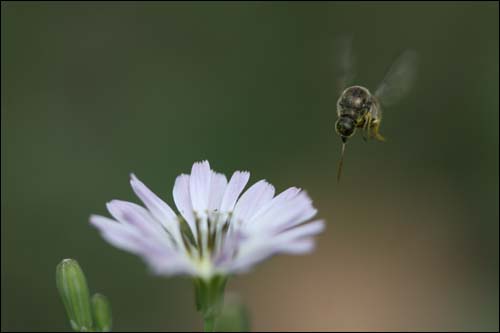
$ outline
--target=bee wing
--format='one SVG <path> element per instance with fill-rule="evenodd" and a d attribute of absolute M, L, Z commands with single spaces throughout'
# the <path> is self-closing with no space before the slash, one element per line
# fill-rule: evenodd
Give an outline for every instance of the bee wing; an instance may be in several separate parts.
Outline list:
<path fill-rule="evenodd" d="M 399 56 L 389 69 L 387 73 L 375 92 L 375 95 L 383 105 L 392 105 L 398 102 L 402 97 L 408 93 L 415 79 L 418 59 L 416 52 L 412 50 L 407 50 Z"/>
<path fill-rule="evenodd" d="M 338 93 L 342 93 L 345 88 L 352 82 L 355 76 L 354 68 L 355 66 L 355 60 L 353 55 L 352 46 L 352 42 L 353 38 L 352 35 L 344 35 L 339 37 L 335 41 L 335 50 L 336 72 L 337 82 L 336 82 Z"/>

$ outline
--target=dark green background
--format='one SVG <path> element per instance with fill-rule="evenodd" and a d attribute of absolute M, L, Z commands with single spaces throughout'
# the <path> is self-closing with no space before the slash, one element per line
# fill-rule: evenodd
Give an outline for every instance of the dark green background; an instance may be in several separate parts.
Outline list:
<path fill-rule="evenodd" d="M 232 279 L 228 288 L 240 294 L 250 308 L 254 330 L 499 330 L 498 182 L 499 48 L 498 3 L 446 3 L 437 4 L 357 3 L 2 3 L 2 330 L 67 331 L 69 326 L 55 288 L 54 267 L 64 257 L 76 258 L 85 270 L 91 289 L 105 294 L 112 300 L 116 330 L 194 330 L 202 326 L 194 307 L 192 286 L 187 279 L 152 277 L 140 259 L 110 247 L 87 222 L 90 213 L 105 213 L 104 203 L 114 198 L 137 201 L 128 185 L 128 174 L 134 172 L 169 203 L 176 174 L 189 172 L 192 162 L 208 158 L 214 169 L 229 174 L 235 170 L 250 169 L 252 182 L 265 177 L 280 191 L 292 185 L 307 189 L 327 226 L 313 255 L 302 257 L 276 257 L 258 266 L 252 273 Z M 374 89 L 397 54 L 408 47 L 417 50 L 420 60 L 417 85 L 399 105 L 386 109 L 382 132 L 389 140 L 384 144 L 354 138 L 348 146 L 342 183 L 335 180 L 340 143 L 335 133 L 335 37 L 347 33 L 354 35 L 358 83 Z"/>

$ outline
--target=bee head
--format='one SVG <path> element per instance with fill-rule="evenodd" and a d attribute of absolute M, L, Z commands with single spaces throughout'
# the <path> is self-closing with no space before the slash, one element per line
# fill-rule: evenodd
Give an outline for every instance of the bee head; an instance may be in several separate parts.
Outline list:
<path fill-rule="evenodd" d="M 344 142 L 350 137 L 354 134 L 356 127 L 355 123 L 353 119 L 349 117 L 340 117 L 337 121 L 335 126 L 336 130 L 336 131 L 342 138 L 343 142 Z"/>

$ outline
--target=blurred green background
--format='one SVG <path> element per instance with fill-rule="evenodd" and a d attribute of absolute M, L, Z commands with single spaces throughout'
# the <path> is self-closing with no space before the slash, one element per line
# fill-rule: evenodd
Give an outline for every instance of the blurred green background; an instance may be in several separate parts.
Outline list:
<path fill-rule="evenodd" d="M 6 1 L 1 8 L 2 40 L 1 139 L 2 173 L 2 331 L 61 331 L 70 329 L 55 287 L 55 266 L 62 258 L 77 258 L 87 275 L 91 290 L 104 293 L 112 300 L 116 331 L 200 330 L 189 279 L 152 277 L 140 259 L 109 246 L 88 223 L 90 213 L 105 214 L 105 202 L 115 198 L 137 201 L 127 183 L 132 171 L 169 203 L 176 175 L 189 171 L 193 161 L 208 159 L 214 169 L 229 174 L 235 170 L 250 169 L 252 182 L 265 177 L 280 191 L 292 185 L 307 189 L 327 226 L 313 255 L 302 257 L 282 256 L 266 261 L 249 274 L 232 279 L 228 285 L 249 305 L 254 330 L 499 330 L 499 290 L 498 202 L 499 40 L 498 3 L 240 3 L 34 3 Z M 336 184 L 336 169 L 341 143 L 335 132 L 335 36 L 352 32 L 357 60 L 357 82 L 374 90 L 395 57 L 406 48 L 414 48 L 420 56 L 418 80 L 410 95 L 395 107 L 386 108 L 382 131 L 388 143 L 364 142 L 359 135 L 348 144 L 342 183 Z"/>

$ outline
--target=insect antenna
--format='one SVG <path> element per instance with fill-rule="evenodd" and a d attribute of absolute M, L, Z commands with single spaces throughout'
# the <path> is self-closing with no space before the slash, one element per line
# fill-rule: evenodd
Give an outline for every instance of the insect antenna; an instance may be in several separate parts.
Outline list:
<path fill-rule="evenodd" d="M 345 148 L 346 144 L 347 143 L 343 142 L 342 145 L 340 161 L 339 161 L 337 173 L 337 181 L 339 184 L 341 176 L 343 164 Z"/>

